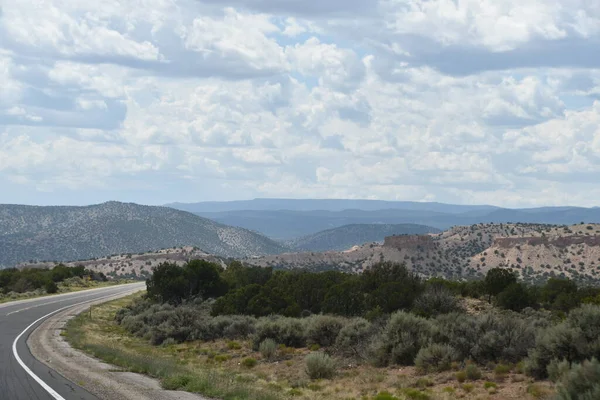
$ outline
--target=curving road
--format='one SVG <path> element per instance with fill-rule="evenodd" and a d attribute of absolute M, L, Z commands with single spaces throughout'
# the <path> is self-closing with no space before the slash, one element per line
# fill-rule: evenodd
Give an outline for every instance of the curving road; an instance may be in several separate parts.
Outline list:
<path fill-rule="evenodd" d="M 125 295 L 145 288 L 143 282 L 125 285 L 115 286 L 41 298 L 8 303 L 0 305 L 0 399 L 5 400 L 98 400 L 98 398 L 63 377 L 36 359 L 32 356 L 26 343 L 30 333 L 47 317 L 61 310 L 86 302 Z"/>

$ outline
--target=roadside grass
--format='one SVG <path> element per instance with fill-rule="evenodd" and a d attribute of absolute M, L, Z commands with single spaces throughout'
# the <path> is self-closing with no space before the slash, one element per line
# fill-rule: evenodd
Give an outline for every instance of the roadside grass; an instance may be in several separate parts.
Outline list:
<path fill-rule="evenodd" d="M 278 391 L 267 387 L 257 387 L 236 374 L 215 368 L 200 368 L 192 363 L 186 362 L 176 355 L 182 351 L 174 353 L 169 347 L 155 347 L 138 338 L 132 337 L 113 321 L 116 312 L 139 294 L 134 295 L 93 307 L 92 317 L 87 313 L 82 313 L 69 321 L 64 332 L 65 339 L 73 346 L 110 364 L 120 367 L 125 371 L 139 373 L 160 379 L 162 386 L 168 390 L 183 390 L 225 400 L 277 400 L 285 398 Z"/>
<path fill-rule="evenodd" d="M 77 292 L 90 289 L 100 288 L 137 282 L 133 280 L 113 280 L 105 282 L 78 280 L 80 281 L 62 282 L 58 283 L 58 292 L 54 294 L 48 294 L 42 288 L 35 291 L 20 293 L 13 292 L 8 294 L 0 294 L 0 304 L 14 301 L 31 299 L 55 296 L 56 295 Z"/>
<path fill-rule="evenodd" d="M 132 336 L 116 323 L 114 318 L 117 311 L 142 294 L 138 293 L 127 297 L 93 307 L 92 316 L 85 312 L 69 321 L 63 335 L 75 347 L 125 371 L 145 374 L 159 379 L 163 388 L 169 390 L 182 390 L 200 394 L 214 399 L 239 400 L 330 399 L 334 400 L 413 399 L 437 399 L 448 400 L 460 398 L 469 400 L 482 399 L 534 399 L 540 390 L 533 391 L 528 387 L 534 382 L 520 373 L 510 372 L 502 380 L 498 380 L 493 368 L 482 370 L 480 379 L 460 383 L 456 378 L 457 370 L 422 375 L 413 367 L 400 367 L 378 368 L 368 365 L 357 365 L 353 361 L 336 359 L 337 371 L 332 379 L 309 379 L 306 373 L 305 360 L 311 349 L 278 348 L 278 354 L 271 359 L 267 359 L 253 349 L 251 340 L 233 342 L 226 340 L 217 340 L 213 342 L 193 342 L 155 346 L 150 345 L 148 340 Z M 535 383 L 547 393 L 551 392 L 549 382 Z M 250 368 L 247 364 L 250 358 L 256 360 Z"/>

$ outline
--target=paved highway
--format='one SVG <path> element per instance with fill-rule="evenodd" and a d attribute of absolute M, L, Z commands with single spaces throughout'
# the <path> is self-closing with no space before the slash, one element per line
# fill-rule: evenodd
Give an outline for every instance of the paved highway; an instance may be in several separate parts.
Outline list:
<path fill-rule="evenodd" d="M 33 357 L 30 352 L 26 342 L 29 335 L 43 319 L 59 311 L 83 302 L 107 298 L 144 287 L 144 283 L 136 283 L 73 293 L 11 303 L 0 304 L 0 400 L 98 400 L 97 398 L 74 383 L 66 379 Z"/>

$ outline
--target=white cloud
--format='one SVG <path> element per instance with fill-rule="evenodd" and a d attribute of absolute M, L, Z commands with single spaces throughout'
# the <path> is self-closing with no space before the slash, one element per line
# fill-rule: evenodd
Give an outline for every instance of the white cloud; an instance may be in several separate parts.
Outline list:
<path fill-rule="evenodd" d="M 505 51 L 514 49 L 520 45 L 536 39 L 553 40 L 561 39 L 572 35 L 589 37 L 598 33 L 600 18 L 600 11 L 597 2 L 583 0 L 574 2 L 563 0 L 532 0 L 525 2 L 517 0 L 466 0 L 457 2 L 450 0 L 423 1 L 419 0 L 389 0 L 382 2 L 388 16 L 387 23 L 391 30 L 398 34 L 423 35 L 446 45 L 461 45 L 467 43 L 485 47 L 493 51 Z"/>
<path fill-rule="evenodd" d="M 283 51 L 276 41 L 268 36 L 280 31 L 266 15 L 244 15 L 231 8 L 225 8 L 223 18 L 207 17 L 198 17 L 193 20 L 192 26 L 184 30 L 182 34 L 185 47 L 201 54 L 204 61 L 208 63 L 218 63 L 226 68 L 230 63 L 259 70 L 266 69 L 277 71 L 282 71 L 286 68 Z M 241 58 L 243 63 L 238 62 Z"/>
<path fill-rule="evenodd" d="M 352 50 L 338 48 L 336 44 L 329 44 L 321 43 L 318 38 L 312 37 L 302 44 L 297 44 L 292 47 L 287 47 L 286 52 L 291 64 L 302 74 L 314 77 L 319 80 L 321 86 L 328 86 L 342 90 L 355 88 L 359 83 L 364 75 L 364 66 L 361 61 Z"/>
<path fill-rule="evenodd" d="M 30 47 L 45 52 L 53 51 L 63 56 L 105 56 L 109 55 L 133 58 L 143 60 L 157 60 L 161 58 L 158 49 L 150 42 L 146 40 L 136 40 L 129 36 L 127 32 L 121 32 L 111 27 L 110 16 L 88 12 L 74 1 L 56 2 L 49 0 L 45 0 L 33 6 L 26 2 L 11 2 L 3 5 L 2 26 L 4 33 L 10 37 L 17 45 Z M 105 2 L 109 9 L 115 3 Z"/>
<path fill-rule="evenodd" d="M 139 193 L 153 190 L 152 202 L 269 196 L 374 198 L 447 201 L 512 205 L 594 204 L 595 197 L 561 195 L 561 190 L 599 192 L 591 186 L 600 167 L 600 55 L 589 51 L 600 38 L 600 4 L 589 0 L 516 1 L 468 0 L 382 0 L 377 2 L 233 0 L 224 3 L 211 0 L 152 0 L 83 2 L 74 0 L 43 0 L 38 9 L 26 1 L 3 4 L 0 34 L 0 175 L 29 196 L 37 190 L 61 200 L 61 190 L 98 200 L 127 192 L 129 201 L 150 202 Z M 8 194 L 0 201 L 35 202 Z M 569 51 L 554 55 L 557 44 Z"/>

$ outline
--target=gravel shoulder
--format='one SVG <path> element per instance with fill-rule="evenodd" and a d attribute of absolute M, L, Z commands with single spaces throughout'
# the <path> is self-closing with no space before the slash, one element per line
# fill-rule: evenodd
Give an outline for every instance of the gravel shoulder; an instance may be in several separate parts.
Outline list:
<path fill-rule="evenodd" d="M 141 374 L 120 371 L 118 367 L 102 362 L 71 347 L 61 335 L 66 323 L 72 318 L 80 313 L 89 310 L 90 305 L 99 304 L 131 294 L 139 290 L 133 290 L 110 298 L 73 307 L 49 317 L 32 332 L 27 342 L 33 356 L 37 359 L 65 377 L 81 386 L 100 399 L 115 400 L 206 400 L 205 397 L 181 391 L 168 391 L 161 389 L 158 381 Z"/>

